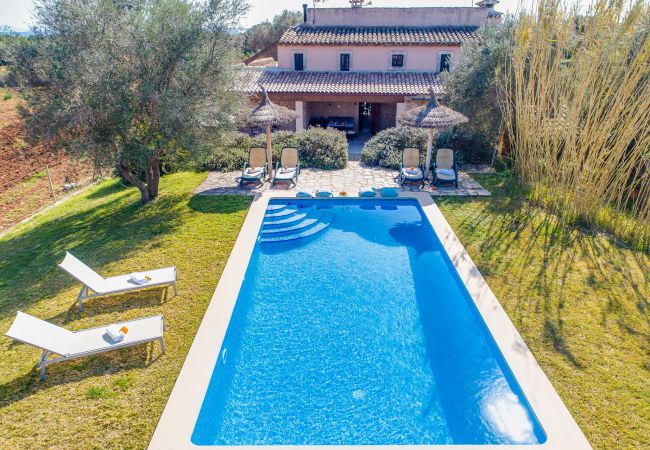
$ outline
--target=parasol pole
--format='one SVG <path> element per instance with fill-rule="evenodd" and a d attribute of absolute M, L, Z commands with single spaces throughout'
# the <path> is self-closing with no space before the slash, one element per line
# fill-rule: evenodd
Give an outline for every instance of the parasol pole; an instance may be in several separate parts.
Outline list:
<path fill-rule="evenodd" d="M 271 126 L 266 125 L 266 129 L 267 151 L 268 176 L 269 180 L 273 180 L 273 166 L 272 157 L 271 134 Z"/>
<path fill-rule="evenodd" d="M 430 163 L 432 154 L 433 142 L 434 129 L 429 127 L 428 132 L 428 137 L 426 157 L 425 164 L 425 179 L 429 179 Z"/>

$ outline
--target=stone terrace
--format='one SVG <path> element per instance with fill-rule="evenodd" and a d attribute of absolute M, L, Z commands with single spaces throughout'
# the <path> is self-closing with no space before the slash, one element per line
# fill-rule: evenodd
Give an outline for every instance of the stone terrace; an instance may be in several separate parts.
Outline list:
<path fill-rule="evenodd" d="M 278 190 L 283 190 L 292 195 L 299 191 L 306 191 L 313 192 L 318 189 L 329 190 L 336 195 L 344 190 L 349 196 L 356 196 L 361 188 L 370 187 L 377 188 L 389 186 L 398 186 L 397 170 L 366 166 L 360 162 L 350 161 L 345 169 L 336 170 L 302 169 L 296 187 L 292 186 L 287 183 L 278 183 L 271 189 Z M 210 172 L 207 178 L 197 189 L 195 193 L 202 195 L 212 195 L 235 194 L 252 195 L 263 192 L 271 188 L 268 182 L 262 185 L 256 184 L 246 184 L 240 188 L 238 182 L 241 171 L 235 172 Z M 459 188 L 457 189 L 451 184 L 444 184 L 434 190 L 428 182 L 423 190 L 430 193 L 434 196 L 490 196 L 490 193 L 462 170 L 459 174 Z M 417 186 L 405 186 L 405 190 L 420 190 Z"/>

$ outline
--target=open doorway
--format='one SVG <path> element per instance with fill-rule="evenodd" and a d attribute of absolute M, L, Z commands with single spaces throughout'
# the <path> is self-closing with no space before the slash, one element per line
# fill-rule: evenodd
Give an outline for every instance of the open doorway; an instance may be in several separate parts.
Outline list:
<path fill-rule="evenodd" d="M 376 130 L 375 117 L 378 110 L 377 104 L 366 102 L 359 102 L 358 129 L 358 133 L 354 138 L 349 141 L 349 150 L 348 154 L 349 160 L 354 161 L 360 160 L 362 150 L 367 140 L 368 140 L 375 134 Z"/>
<path fill-rule="evenodd" d="M 359 102 L 359 121 L 358 125 L 359 129 L 359 134 L 369 135 L 373 133 L 373 104 L 368 102 Z"/>

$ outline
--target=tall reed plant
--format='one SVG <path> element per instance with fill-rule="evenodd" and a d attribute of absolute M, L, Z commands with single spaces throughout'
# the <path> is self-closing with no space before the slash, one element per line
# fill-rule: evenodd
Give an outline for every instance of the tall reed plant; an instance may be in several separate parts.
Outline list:
<path fill-rule="evenodd" d="M 520 182 L 531 191 L 532 198 L 555 210 L 565 219 L 612 233 L 620 240 L 647 251 L 650 238 L 650 4 L 642 1 L 633 4 L 619 0 L 596 0 L 587 8 L 557 0 L 538 0 L 534 7 L 520 13 L 513 35 L 513 50 L 502 71 L 501 80 L 504 119 L 511 141 L 514 168 Z"/>

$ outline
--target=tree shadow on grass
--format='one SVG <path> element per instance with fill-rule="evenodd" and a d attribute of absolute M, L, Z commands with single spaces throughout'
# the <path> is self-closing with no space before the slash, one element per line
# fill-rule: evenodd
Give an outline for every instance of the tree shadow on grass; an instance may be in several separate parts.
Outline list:
<path fill-rule="evenodd" d="M 60 323 L 64 324 L 73 322 L 83 317 L 89 317 L 110 314 L 116 311 L 124 312 L 130 310 L 146 309 L 164 304 L 166 300 L 173 296 L 173 289 L 169 288 L 168 292 L 166 293 L 167 288 L 152 288 L 129 293 L 124 293 L 90 299 L 84 302 L 84 309 L 82 313 L 79 309 L 78 302 L 74 301 L 67 310 L 47 319 L 49 321 L 53 323 Z"/>
<path fill-rule="evenodd" d="M 170 241 L 169 236 L 185 224 L 203 214 L 228 215 L 248 209 L 253 198 L 239 196 L 199 197 L 170 188 L 163 190 L 162 195 L 152 203 L 143 205 L 136 189 L 123 187 L 116 181 L 72 200 L 62 214 L 48 220 L 37 219 L 16 232 L 0 239 L 0 322 L 8 325 L 17 310 L 26 310 L 37 304 L 51 317 L 40 317 L 49 322 L 64 326 L 83 318 L 139 309 L 147 310 L 164 302 L 164 289 L 157 288 L 112 296 L 93 298 L 84 303 L 84 313 L 79 312 L 75 293 L 70 296 L 69 308 L 59 311 L 47 307 L 49 302 L 62 292 L 74 286 L 79 289 L 82 284 L 56 266 L 68 250 L 103 276 L 117 275 L 114 270 L 102 270 L 109 264 L 134 258 L 140 251 L 149 256 L 149 250 Z M 43 384 L 38 381 L 39 373 L 34 365 L 24 374 L 0 386 L 0 408 L 57 384 L 73 383 L 89 377 L 111 374 L 134 368 L 145 368 L 160 351 L 159 346 L 150 344 L 49 366 L 47 379 Z M 129 266 L 123 272 L 145 268 Z M 150 260 L 151 268 L 160 265 L 156 260 Z M 11 341 L 10 347 L 24 345 Z M 173 291 L 168 291 L 168 299 L 173 298 Z M 35 359 L 38 352 L 32 349 Z"/>
<path fill-rule="evenodd" d="M 467 245 L 474 245 L 473 236 L 480 244 L 474 258 L 483 274 L 497 273 L 506 274 L 505 285 L 516 302 L 509 311 L 515 323 L 526 324 L 526 315 L 533 313 L 542 315 L 543 324 L 542 337 L 576 369 L 585 369 L 585 363 L 571 347 L 565 320 L 570 308 L 574 309 L 580 306 L 575 296 L 595 295 L 575 287 L 580 280 L 575 273 L 583 274 L 585 264 L 589 267 L 595 279 L 613 288 L 606 290 L 605 299 L 589 298 L 603 309 L 603 331 L 607 326 L 607 318 L 613 315 L 617 324 L 628 334 L 650 338 L 638 329 L 637 314 L 650 324 L 650 304 L 647 299 L 650 283 L 650 275 L 642 269 L 648 262 L 647 255 L 629 250 L 627 261 L 618 261 L 621 251 L 605 239 L 563 222 L 555 216 L 526 202 L 522 195 L 509 189 L 510 180 L 499 186 L 492 177 L 487 184 L 494 196 L 487 199 L 446 199 L 439 201 L 444 207 L 453 210 L 456 206 L 465 214 L 460 217 L 460 225 Z M 636 312 L 620 303 L 635 303 Z M 638 271 L 628 270 L 631 258 Z M 641 280 L 633 276 L 632 272 L 643 274 Z M 472 208 L 461 208 L 468 202 L 472 202 Z M 597 293 L 602 294 L 602 288 Z"/>
<path fill-rule="evenodd" d="M 124 191 L 132 189 L 131 187 L 125 185 L 120 181 L 117 180 L 113 183 L 108 183 L 101 186 L 95 189 L 87 195 L 87 198 L 92 200 L 96 199 L 100 199 L 110 195 L 116 194 L 117 192 Z"/>
<path fill-rule="evenodd" d="M 146 369 L 163 355 L 157 342 L 153 342 L 135 346 L 73 360 L 57 363 L 47 366 L 46 372 L 47 376 L 45 381 L 40 381 L 40 370 L 37 363 L 26 373 L 0 386 L 0 409 L 42 391 L 58 385 L 74 383 L 93 377 L 116 374 L 130 369 Z"/>
<path fill-rule="evenodd" d="M 102 272 L 102 267 L 113 262 L 123 260 L 160 238 L 171 233 L 182 224 L 182 214 L 187 196 L 169 194 L 148 205 L 143 205 L 132 195 L 133 189 L 127 189 L 122 193 L 105 191 L 108 197 L 106 202 L 41 223 L 18 234 L 8 236 L 0 241 L 0 280 L 4 280 L 0 288 L 0 320 L 13 315 L 16 310 L 27 309 L 33 304 L 52 297 L 74 285 L 79 285 L 78 281 L 56 266 L 68 250 L 103 276 L 116 275 Z"/>

